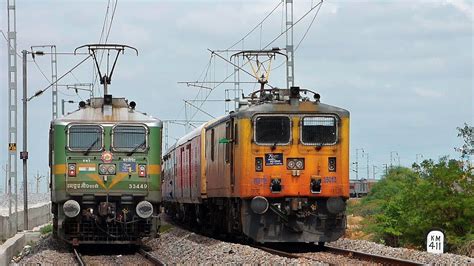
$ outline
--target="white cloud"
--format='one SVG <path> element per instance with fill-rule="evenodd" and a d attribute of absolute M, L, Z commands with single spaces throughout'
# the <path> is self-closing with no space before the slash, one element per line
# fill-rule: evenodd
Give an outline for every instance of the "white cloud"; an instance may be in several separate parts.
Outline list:
<path fill-rule="evenodd" d="M 445 0 L 445 3 L 451 5 L 461 12 L 465 14 L 468 18 L 472 20 L 473 18 L 473 6 L 471 1 L 469 0 Z"/>

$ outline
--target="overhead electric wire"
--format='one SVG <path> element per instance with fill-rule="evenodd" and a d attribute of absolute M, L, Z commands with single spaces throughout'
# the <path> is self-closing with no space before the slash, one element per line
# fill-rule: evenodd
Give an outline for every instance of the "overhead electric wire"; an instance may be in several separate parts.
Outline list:
<path fill-rule="evenodd" d="M 80 62 L 77 64 L 75 66 L 60 77 L 54 82 L 52 83 L 42 90 L 37 91 L 34 95 L 28 98 L 27 101 L 29 101 L 34 98 L 42 94 L 51 87 L 55 84 L 57 83 L 64 77 L 75 69 L 84 62 L 92 56 L 90 55 L 89 55 Z"/>
<path fill-rule="evenodd" d="M 13 48 L 9 42 L 9 41 L 4 32 L 2 31 L 4 30 L 0 30 L 0 31 L 2 34 L 8 45 L 12 50 Z M 19 54 L 18 53 L 18 52 L 16 52 L 17 56 L 21 59 L 23 57 Z"/>
<path fill-rule="evenodd" d="M 250 31 L 239 40 L 236 42 L 231 46 L 227 49 L 225 50 L 228 50 L 234 47 L 239 43 L 241 42 L 260 26 L 262 24 L 263 24 L 268 17 L 273 14 L 273 12 L 284 2 L 281 0 L 275 8 L 273 8 L 273 10 L 260 22 Z"/>
<path fill-rule="evenodd" d="M 105 41 L 105 45 L 107 43 L 109 36 L 110 32 L 114 19 L 115 12 L 117 7 L 118 0 L 115 0 L 115 3 L 114 8 L 112 12 L 111 20 L 109 25 L 108 30 Z"/>
<path fill-rule="evenodd" d="M 319 2 L 321 3 L 318 8 L 312 20 L 303 36 L 295 47 L 295 53 L 296 51 L 307 35 L 313 24 L 322 6 L 323 1 Z"/>
<path fill-rule="evenodd" d="M 107 35 L 106 33 L 104 44 L 107 44 L 114 18 L 118 2 L 118 0 L 115 0 L 114 7 L 112 11 L 112 13 L 110 21 L 107 28 Z M 99 40 L 99 44 L 103 43 L 102 42 L 103 36 L 104 31 L 105 33 L 105 27 L 109 12 L 110 4 L 110 0 L 108 2 L 105 18 L 104 16 L 104 24 L 103 24 L 101 36 Z M 94 70 L 94 77 L 93 88 L 95 87 L 98 79 L 97 75 Z M 103 58 L 105 51 L 103 51 L 100 58 L 99 62 L 99 66 L 101 66 L 103 59 Z M 100 95 L 100 85 L 98 89 Z"/>
<path fill-rule="evenodd" d="M 294 52 L 295 54 L 298 49 L 300 45 L 305 38 L 312 26 L 322 6 L 323 0 L 321 0 L 316 6 L 312 7 L 309 12 L 311 12 L 314 8 L 314 7 L 318 7 L 318 8 L 311 22 L 303 36 L 295 47 Z M 274 68 L 271 70 L 275 70 L 281 67 L 285 62 L 286 61 L 284 61 Z"/>
<path fill-rule="evenodd" d="M 48 83 L 49 85 L 51 82 L 45 74 L 37 63 L 36 60 L 33 59 L 33 61 L 40 73 L 41 73 Z"/>
<path fill-rule="evenodd" d="M 103 42 L 102 41 L 103 36 L 105 31 L 106 24 L 109 11 L 110 4 L 110 0 L 108 0 L 107 6 L 106 13 L 104 17 L 104 20 L 101 32 L 101 37 L 100 35 L 99 43 Z"/>
<path fill-rule="evenodd" d="M 292 28 L 308 15 L 313 10 L 323 4 L 323 0 L 320 1 L 320 2 L 313 7 L 308 11 L 292 25 L 283 32 L 280 34 L 270 42 L 263 48 L 263 50 L 267 48 L 277 40 L 290 29 Z"/>

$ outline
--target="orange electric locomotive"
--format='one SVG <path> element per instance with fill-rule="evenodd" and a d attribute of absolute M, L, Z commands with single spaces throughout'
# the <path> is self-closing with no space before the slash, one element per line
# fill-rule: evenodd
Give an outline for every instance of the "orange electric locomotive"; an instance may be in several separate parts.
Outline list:
<path fill-rule="evenodd" d="M 162 195 L 166 211 L 175 217 L 221 233 L 248 237 L 258 242 L 317 242 L 322 243 L 335 240 L 343 235 L 346 227 L 345 203 L 349 196 L 349 111 L 321 103 L 319 94 L 295 86 L 290 89 L 269 89 L 256 91 L 234 112 L 205 124 L 183 137 L 164 154 Z"/>

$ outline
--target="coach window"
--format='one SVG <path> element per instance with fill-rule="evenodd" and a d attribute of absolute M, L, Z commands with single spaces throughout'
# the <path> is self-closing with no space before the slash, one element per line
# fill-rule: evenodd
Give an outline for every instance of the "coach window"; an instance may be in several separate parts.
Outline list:
<path fill-rule="evenodd" d="M 71 125 L 68 129 L 68 149 L 72 151 L 98 151 L 102 150 L 103 144 L 103 128 L 98 125 Z"/>
<path fill-rule="evenodd" d="M 289 116 L 258 116 L 253 123 L 255 124 L 254 131 L 255 141 L 257 144 L 270 145 L 275 145 L 279 144 L 281 145 L 285 145 L 290 143 L 291 131 L 291 124 Z"/>
<path fill-rule="evenodd" d="M 301 124 L 301 142 L 305 145 L 332 145 L 336 144 L 337 140 L 337 123 L 336 117 L 332 116 L 324 116 L 312 117 L 308 116 L 303 118 Z"/>
<path fill-rule="evenodd" d="M 142 152 L 146 151 L 147 147 L 147 130 L 145 126 L 139 125 L 138 126 L 134 125 L 116 125 L 112 130 L 112 145 L 114 151 L 131 152 Z"/>

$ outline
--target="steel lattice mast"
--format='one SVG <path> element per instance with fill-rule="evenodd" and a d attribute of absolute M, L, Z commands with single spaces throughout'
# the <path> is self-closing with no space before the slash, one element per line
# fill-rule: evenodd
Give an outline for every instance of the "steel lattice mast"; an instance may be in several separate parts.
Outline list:
<path fill-rule="evenodd" d="M 287 0 L 285 1 L 286 9 L 286 43 L 287 65 L 287 87 L 288 89 L 294 86 L 294 57 L 293 34 L 293 0 Z"/>
<path fill-rule="evenodd" d="M 8 111 L 8 171 L 7 169 L 9 204 L 9 215 L 11 218 L 12 210 L 12 201 L 11 203 L 12 195 L 12 177 L 14 181 L 15 212 L 14 219 L 15 231 L 18 231 L 18 213 L 17 194 L 18 190 L 17 183 L 17 123 L 18 119 L 17 110 L 17 52 L 16 29 L 16 15 L 15 0 L 7 0 L 8 34 Z M 9 224 L 10 231 L 12 227 L 11 221 Z"/>

